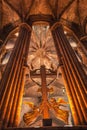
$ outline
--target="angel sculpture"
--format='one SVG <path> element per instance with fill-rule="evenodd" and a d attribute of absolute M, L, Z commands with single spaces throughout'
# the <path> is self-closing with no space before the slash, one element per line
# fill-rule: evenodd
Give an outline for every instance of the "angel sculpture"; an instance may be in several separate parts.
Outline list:
<path fill-rule="evenodd" d="M 42 81 L 41 87 L 42 86 L 40 91 L 42 94 L 42 100 L 39 106 L 37 107 L 33 104 L 32 106 L 31 103 L 26 103 L 32 108 L 32 112 L 25 113 L 24 116 L 24 120 L 27 125 L 29 125 L 35 121 L 41 114 L 44 120 L 45 119 L 49 119 L 50 117 L 49 110 L 54 111 L 56 118 L 63 120 L 67 125 L 68 123 L 68 115 L 69 115 L 67 110 L 64 110 L 59 107 L 65 104 L 66 104 L 68 103 L 63 100 L 64 99 L 59 98 L 57 102 L 55 98 L 51 98 L 49 102 L 48 96 L 49 91 L 50 92 L 50 90 L 48 91 L 48 89 L 46 83 L 46 70 L 44 64 L 43 67 L 42 65 L 40 69 L 41 75 L 41 80 L 42 78 L 41 82 Z"/>
<path fill-rule="evenodd" d="M 31 106 L 32 111 L 30 112 L 25 113 L 23 117 L 24 122 L 28 125 L 29 125 L 36 121 L 36 120 L 40 113 L 39 114 L 39 109 L 31 102 L 24 102 L 24 104 L 27 104 L 30 108 Z"/>
<path fill-rule="evenodd" d="M 61 120 L 65 122 L 67 125 L 68 123 L 68 118 L 69 114 L 68 110 L 64 110 L 59 107 L 62 106 L 66 106 L 64 105 L 68 103 L 61 98 L 59 98 L 57 102 L 55 99 L 56 98 L 51 98 L 50 101 L 51 107 L 54 109 L 56 117 Z"/>
<path fill-rule="evenodd" d="M 53 110 L 55 113 L 56 118 L 57 118 L 63 121 L 67 124 L 68 124 L 68 118 L 69 114 L 68 110 L 64 110 L 59 107 L 62 106 L 66 106 L 64 105 L 68 103 L 61 98 L 57 99 L 59 100 L 57 102 L 55 98 L 51 98 L 49 102 L 47 103 L 49 108 L 49 110 Z M 29 125 L 36 121 L 36 120 L 39 116 L 43 115 L 42 111 L 43 113 L 43 106 L 47 104 L 43 104 L 43 101 L 39 107 L 36 107 L 33 103 L 29 102 L 25 102 L 25 104 L 27 104 L 30 108 L 31 106 L 32 111 L 30 112 L 25 113 L 23 117 L 24 122 L 28 125 Z"/>

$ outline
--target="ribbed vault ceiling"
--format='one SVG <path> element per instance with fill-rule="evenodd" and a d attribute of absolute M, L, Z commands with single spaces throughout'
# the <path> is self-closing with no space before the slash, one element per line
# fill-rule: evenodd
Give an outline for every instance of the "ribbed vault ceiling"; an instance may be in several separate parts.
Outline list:
<path fill-rule="evenodd" d="M 83 26 L 87 16 L 87 1 L 85 0 L 17 0 L 19 1 L 13 0 L 0 0 L 0 12 L 1 24 L 0 22 L 1 26 L 2 26 L 9 23 L 13 23 L 15 21 L 20 19 L 21 21 L 25 19 L 29 18 L 30 15 L 35 14 L 46 14 L 50 15 L 48 14 L 54 15 L 54 17 L 61 20 L 62 19 L 63 19 L 69 22 L 73 22 L 78 24 L 82 26 Z"/>

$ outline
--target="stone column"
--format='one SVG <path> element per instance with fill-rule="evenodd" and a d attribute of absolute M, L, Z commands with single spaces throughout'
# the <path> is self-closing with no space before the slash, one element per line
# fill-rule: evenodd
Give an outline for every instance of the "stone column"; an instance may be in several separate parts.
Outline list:
<path fill-rule="evenodd" d="M 64 32 L 61 24 L 59 23 L 55 23 L 51 28 L 52 33 L 54 40 L 54 42 L 56 49 L 59 61 L 59 62 L 61 65 L 61 69 L 63 76 L 67 93 L 67 94 L 69 101 L 73 117 L 75 125 L 82 125 L 87 124 L 87 83 L 86 76 L 83 69 L 82 68 L 78 60 L 66 37 L 64 34 Z"/>
<path fill-rule="evenodd" d="M 31 31 L 31 27 L 24 23 L 20 27 L 19 35 L 15 44 L 15 46 L 10 58 L 7 65 L 1 81 L 0 86 L 1 86 L 0 89 L 0 127 L 17 126 L 18 126 L 20 117 L 20 110 L 22 102 L 23 93 L 24 87 L 24 80 L 26 68 L 26 65 L 28 53 L 30 41 Z"/>

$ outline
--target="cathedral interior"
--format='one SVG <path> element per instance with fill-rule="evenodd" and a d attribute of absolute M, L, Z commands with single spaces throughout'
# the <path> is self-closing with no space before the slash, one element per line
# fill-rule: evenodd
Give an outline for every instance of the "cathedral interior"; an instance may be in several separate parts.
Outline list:
<path fill-rule="evenodd" d="M 87 0 L 17 0 L 0 0 L 0 129 L 8 130 L 27 129 L 33 130 L 36 129 L 46 129 L 51 130 L 64 129 L 77 129 L 82 128 L 87 129 Z"/>

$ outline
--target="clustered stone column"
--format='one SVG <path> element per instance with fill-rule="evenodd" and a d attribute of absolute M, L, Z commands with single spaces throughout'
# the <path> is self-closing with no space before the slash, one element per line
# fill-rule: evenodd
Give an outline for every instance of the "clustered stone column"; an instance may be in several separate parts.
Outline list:
<path fill-rule="evenodd" d="M 19 35 L 15 44 L 15 46 L 13 50 L 12 54 L 9 60 L 5 70 L 3 74 L 3 76 L 0 85 L 0 127 L 13 127 L 18 126 L 20 119 L 20 112 L 22 101 L 23 94 L 24 88 L 24 81 L 26 70 L 26 66 L 28 54 L 30 40 L 31 32 L 31 27 L 24 23 L 20 26 L 20 28 Z"/>
<path fill-rule="evenodd" d="M 61 24 L 59 23 L 55 23 L 51 28 L 52 33 L 54 40 L 55 47 L 57 52 L 58 60 L 59 60 L 60 66 L 64 80 L 65 85 L 67 94 L 68 96 L 69 102 L 71 109 L 75 125 L 82 125 L 87 124 L 87 81 L 86 76 L 78 60 L 66 37 L 64 34 L 64 32 Z"/>

